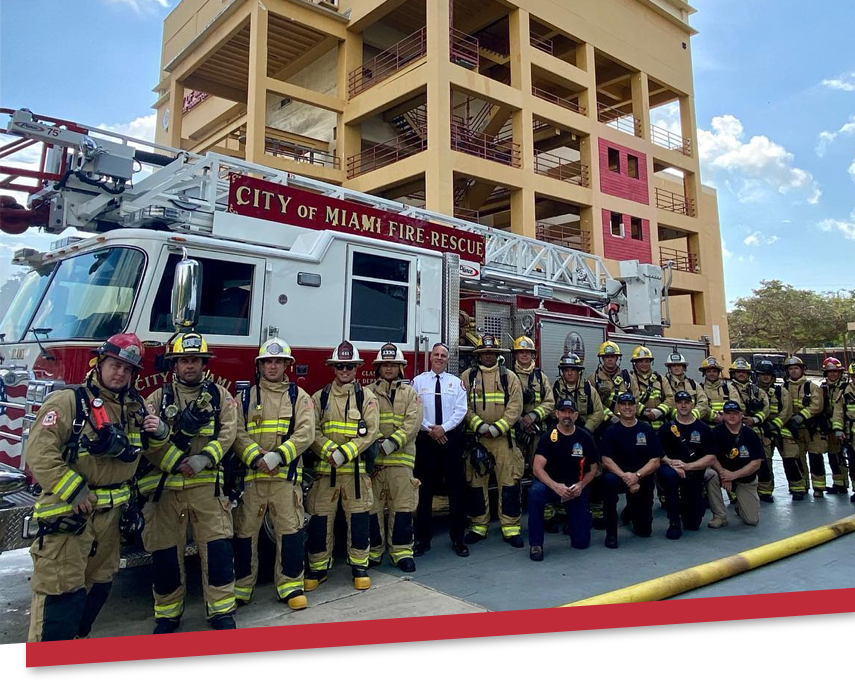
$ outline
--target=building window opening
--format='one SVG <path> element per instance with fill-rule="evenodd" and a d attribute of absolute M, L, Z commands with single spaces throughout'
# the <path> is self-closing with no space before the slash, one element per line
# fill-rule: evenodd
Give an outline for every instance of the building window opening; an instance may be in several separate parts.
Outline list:
<path fill-rule="evenodd" d="M 620 154 L 618 150 L 612 148 L 608 148 L 608 164 L 609 170 L 616 173 L 620 173 Z"/>
<path fill-rule="evenodd" d="M 634 240 L 643 241 L 643 233 L 642 220 L 639 218 L 632 217 L 630 221 L 631 229 L 631 238 Z"/>
<path fill-rule="evenodd" d="M 610 226 L 611 231 L 611 235 L 616 237 L 623 238 L 624 236 L 624 231 L 623 218 L 620 213 L 611 213 Z"/>
<path fill-rule="evenodd" d="M 638 157 L 630 154 L 627 158 L 627 168 L 628 176 L 635 179 L 639 179 L 639 162 Z"/>

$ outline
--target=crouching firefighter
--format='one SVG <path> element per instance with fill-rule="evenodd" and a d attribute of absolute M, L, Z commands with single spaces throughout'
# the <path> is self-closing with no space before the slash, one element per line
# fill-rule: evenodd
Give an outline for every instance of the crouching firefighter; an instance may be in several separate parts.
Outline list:
<path fill-rule="evenodd" d="M 307 510 L 310 515 L 308 527 L 308 570 L 305 580 L 305 591 L 312 591 L 325 581 L 332 564 L 335 519 L 340 502 L 346 518 L 348 534 L 347 555 L 352 574 L 354 587 L 359 590 L 370 589 L 370 578 L 368 574 L 370 539 L 370 511 L 374 500 L 370 476 L 376 451 L 375 444 L 379 428 L 378 402 L 373 392 L 355 381 L 357 368 L 363 363 L 358 350 L 347 340 L 335 347 L 326 364 L 334 369 L 335 380 L 313 395 L 316 431 L 312 450 L 317 456 L 316 471 L 318 475 L 307 497 Z"/>
<path fill-rule="evenodd" d="M 420 482 L 413 477 L 417 436 L 423 419 L 422 403 L 418 394 L 412 386 L 403 384 L 402 379 L 406 361 L 401 350 L 392 343 L 387 343 L 379 351 L 374 363 L 378 378 L 373 387 L 378 402 L 379 418 L 379 433 L 374 471 L 372 475 L 373 503 L 371 510 L 371 545 L 369 565 L 374 566 L 381 564 L 384 551 L 388 548 L 392 564 L 404 572 L 415 572 L 413 518 L 417 507 Z M 388 526 L 385 518 L 388 507 Z"/>
<path fill-rule="evenodd" d="M 30 431 L 27 454 L 29 467 L 43 491 L 33 510 L 38 527 L 37 540 L 32 547 L 33 571 L 31 579 L 32 597 L 28 642 L 64 640 L 87 637 L 110 592 L 113 576 L 119 567 L 121 518 L 131 493 L 130 483 L 136 470 L 142 445 L 140 427 L 145 414 L 142 400 L 134 389 L 135 378 L 142 366 L 143 347 L 135 334 L 115 334 L 96 350 L 97 360 L 82 386 L 51 393 L 41 407 Z"/>
<path fill-rule="evenodd" d="M 524 461 L 521 451 L 515 444 L 512 428 L 523 410 L 523 396 L 519 378 L 498 362 L 498 355 L 501 351 L 494 336 L 485 334 L 474 350 L 479 362 L 460 376 L 467 395 L 468 409 L 465 420 L 467 426 L 495 459 L 495 471 L 499 494 L 499 517 L 504 541 L 516 548 L 522 548 L 524 544 L 521 534 L 521 492 L 520 483 L 524 470 Z M 489 470 L 484 474 L 474 471 L 471 460 L 467 465 L 467 476 L 470 486 L 470 529 L 464 540 L 466 544 L 474 544 L 486 538 L 489 520 L 488 501 Z"/>
<path fill-rule="evenodd" d="M 265 514 L 269 514 L 276 540 L 276 558 L 274 577 L 278 599 L 296 611 L 308 606 L 303 587 L 304 567 L 304 520 L 301 455 L 311 446 L 315 436 L 314 405 L 309 394 L 287 378 L 287 370 L 295 362 L 289 345 L 283 339 L 271 338 L 263 343 L 256 358 L 256 385 L 238 395 L 238 427 L 233 452 L 246 468 L 242 500 L 234 514 L 235 594 L 238 604 L 248 604 L 251 600 L 258 573 L 258 536 Z"/>
<path fill-rule="evenodd" d="M 235 629 L 235 579 L 232 541 L 233 531 L 230 502 L 223 492 L 223 459 L 235 439 L 237 420 L 236 403 L 226 389 L 204 378 L 205 368 L 213 356 L 201 334 L 191 332 L 178 335 L 165 356 L 173 368 L 170 381 L 150 395 L 146 402 L 151 416 L 146 418 L 144 429 L 152 435 L 146 457 L 154 469 L 138 480 L 139 491 L 149 499 L 142 510 L 145 521 L 142 544 L 152 555 L 155 634 L 171 633 L 177 629 L 184 611 L 186 584 L 184 554 L 188 521 L 201 558 L 203 591 L 206 607 L 206 617 L 214 630 Z"/>

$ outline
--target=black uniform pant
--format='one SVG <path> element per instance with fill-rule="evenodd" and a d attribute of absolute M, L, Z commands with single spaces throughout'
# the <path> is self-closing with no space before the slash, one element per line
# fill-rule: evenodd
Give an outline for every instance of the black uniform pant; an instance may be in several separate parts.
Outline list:
<path fill-rule="evenodd" d="M 432 501 L 437 488 L 444 483 L 448 497 L 450 510 L 449 529 L 450 538 L 454 542 L 462 542 L 467 523 L 466 503 L 467 493 L 467 485 L 464 460 L 462 454 L 462 432 L 460 427 L 446 434 L 448 442 L 442 445 L 430 438 L 427 432 L 421 430 L 417 438 L 414 477 L 420 481 L 419 498 L 416 514 L 415 540 L 424 543 L 430 543 L 433 533 Z"/>
<path fill-rule="evenodd" d="M 649 537 L 652 533 L 654 481 L 653 475 L 648 475 L 640 480 L 640 490 L 631 494 L 622 479 L 612 472 L 606 472 L 602 477 L 605 526 L 607 535 L 616 535 L 618 526 L 617 506 L 620 494 L 626 493 L 627 506 L 634 533 L 639 536 Z"/>
<path fill-rule="evenodd" d="M 698 530 L 706 510 L 706 504 L 704 498 L 704 470 L 687 471 L 685 477 L 681 477 L 674 469 L 667 465 L 662 465 L 656 472 L 664 492 L 666 512 L 670 523 L 678 524 L 682 521 L 682 526 L 690 530 Z"/>

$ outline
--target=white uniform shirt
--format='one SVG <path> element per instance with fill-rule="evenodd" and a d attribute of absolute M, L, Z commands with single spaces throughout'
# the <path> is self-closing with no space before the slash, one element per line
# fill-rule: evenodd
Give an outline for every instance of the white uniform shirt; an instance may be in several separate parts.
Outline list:
<path fill-rule="evenodd" d="M 443 418 L 442 427 L 446 433 L 456 428 L 463 420 L 467 411 L 467 395 L 460 378 L 446 372 L 440 373 L 441 403 Z M 412 381 L 412 385 L 421 398 L 423 409 L 422 430 L 429 431 L 435 424 L 435 409 L 436 373 L 429 371 L 419 375 Z"/>

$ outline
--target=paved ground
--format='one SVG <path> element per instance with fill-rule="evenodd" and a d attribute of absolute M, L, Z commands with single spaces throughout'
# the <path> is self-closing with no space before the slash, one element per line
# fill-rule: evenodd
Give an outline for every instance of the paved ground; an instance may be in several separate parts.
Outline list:
<path fill-rule="evenodd" d="M 663 510 L 656 508 L 653 537 L 647 541 L 635 537 L 625 527 L 620 530 L 620 547 L 616 552 L 603 547 L 604 533 L 595 531 L 589 551 L 571 550 L 568 538 L 560 534 L 547 535 L 544 562 L 530 562 L 527 549 L 513 549 L 502 542 L 497 524 L 493 522 L 488 540 L 471 547 L 472 555 L 464 560 L 452 554 L 444 529 L 437 532 L 430 552 L 417 560 L 418 570 L 408 577 L 386 564 L 372 571 L 372 590 L 356 593 L 350 583 L 349 569 L 341 565 L 332 571 L 329 581 L 309 595 L 310 609 L 296 614 L 275 601 L 271 580 L 262 580 L 252 605 L 239 611 L 238 620 L 241 626 L 266 626 L 307 623 L 553 607 L 690 567 L 789 536 L 855 513 L 847 497 L 838 496 L 792 504 L 780 464 L 775 466 L 779 485 L 775 504 L 762 504 L 760 526 L 753 528 L 743 526 L 732 514 L 728 528 L 687 533 L 676 543 L 663 538 L 667 524 Z M 844 538 L 764 568 L 686 594 L 679 598 L 841 588 L 851 586 L 855 567 L 855 533 Z M 151 630 L 150 570 L 145 567 L 124 570 L 117 577 L 112 596 L 92 636 L 144 635 Z M 25 549 L 0 555 L 0 643 L 25 642 L 28 622 L 30 558 Z M 205 630 L 199 584 L 198 563 L 190 563 L 190 594 L 183 630 Z"/>

